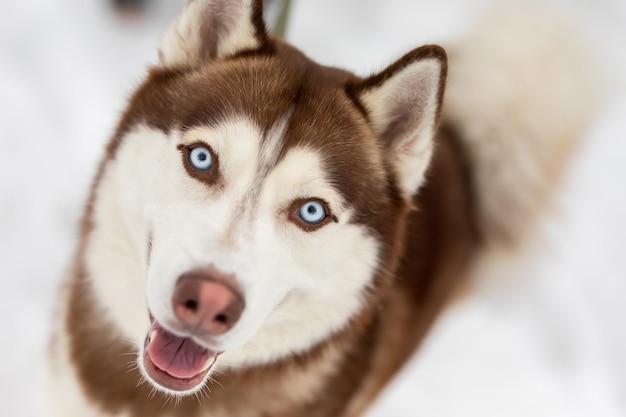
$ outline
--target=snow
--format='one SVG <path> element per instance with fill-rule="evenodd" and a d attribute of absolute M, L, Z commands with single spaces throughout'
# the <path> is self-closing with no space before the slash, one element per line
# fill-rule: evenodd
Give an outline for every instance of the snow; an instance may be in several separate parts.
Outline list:
<path fill-rule="evenodd" d="M 544 237 L 515 258 L 493 254 L 485 261 L 473 292 L 450 308 L 438 322 L 422 348 L 371 411 L 370 417 L 435 416 L 626 416 L 626 257 L 622 253 L 626 243 L 626 163 L 626 51 L 626 3 L 621 0 L 607 0 L 594 2 L 551 0 L 552 5 L 579 19 L 584 30 L 597 39 L 606 62 L 611 94 L 572 166 L 560 199 L 563 213 L 546 224 Z M 100 154 L 127 97 L 149 63 L 156 61 L 156 46 L 169 22 L 185 0 L 157 0 L 145 16 L 119 16 L 111 12 L 105 1 L 25 0 L 0 3 L 0 187 L 0 260 L 3 272 L 0 282 L 0 353 L 5 359 L 0 371 L 0 416 L 31 416 L 38 372 L 41 368 L 57 287 L 72 253 L 78 219 Z M 417 44 L 450 40 L 463 31 L 487 2 L 480 0 L 387 0 L 321 0 L 295 3 L 288 38 L 323 63 L 345 66 L 363 74 L 380 68 Z"/>

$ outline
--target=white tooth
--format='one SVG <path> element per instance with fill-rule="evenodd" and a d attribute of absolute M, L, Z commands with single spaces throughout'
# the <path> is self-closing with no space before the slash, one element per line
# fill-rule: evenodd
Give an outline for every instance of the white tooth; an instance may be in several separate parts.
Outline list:
<path fill-rule="evenodd" d="M 155 329 L 150 332 L 149 337 L 148 343 L 152 343 L 152 342 L 157 335 L 158 334 L 158 330 Z"/>

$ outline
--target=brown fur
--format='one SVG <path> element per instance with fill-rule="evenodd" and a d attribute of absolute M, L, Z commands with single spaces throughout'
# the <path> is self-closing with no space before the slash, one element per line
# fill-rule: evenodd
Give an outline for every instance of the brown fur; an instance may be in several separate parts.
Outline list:
<path fill-rule="evenodd" d="M 71 278 L 65 326 L 69 337 L 69 355 L 86 395 L 95 406 L 110 414 L 125 412 L 134 417 L 175 415 L 223 417 L 350 417 L 360 415 L 416 348 L 444 305 L 462 284 L 478 242 L 464 153 L 451 133 L 444 131 L 436 138 L 437 148 L 426 184 L 411 204 L 402 199 L 390 169 L 371 171 L 370 166 L 384 166 L 384 161 L 373 160 L 387 144 L 375 137 L 369 127 L 366 109 L 358 105 L 357 91 L 378 85 L 412 61 L 431 53 L 443 57 L 441 48 L 433 47 L 413 51 L 384 72 L 364 81 L 342 70 L 318 66 L 292 47 L 275 40 L 270 46 L 264 42 L 261 52 L 247 51 L 233 58 L 194 68 L 153 69 L 147 80 L 134 96 L 107 151 L 96 180 L 97 184 L 109 161 L 114 158 L 124 134 L 140 121 L 165 132 L 172 126 L 184 128 L 220 121 L 232 111 L 245 112 L 267 132 L 281 116 L 292 111 L 281 153 L 302 142 L 322 152 L 335 185 L 358 210 L 352 221 L 362 224 L 378 235 L 383 243 L 381 258 L 382 267 L 366 297 L 366 306 L 344 329 L 305 353 L 267 365 L 215 375 L 204 396 L 183 398 L 179 404 L 159 393 L 152 395 L 147 383 L 141 384 L 139 371 L 133 368 L 135 348 L 121 338 L 116 328 L 107 322 L 85 274 L 81 249 L 77 255 L 76 271 Z M 94 186 L 84 218 L 80 248 L 84 248 L 92 227 L 92 212 L 97 193 Z M 315 134 L 333 130 L 333 137 Z"/>

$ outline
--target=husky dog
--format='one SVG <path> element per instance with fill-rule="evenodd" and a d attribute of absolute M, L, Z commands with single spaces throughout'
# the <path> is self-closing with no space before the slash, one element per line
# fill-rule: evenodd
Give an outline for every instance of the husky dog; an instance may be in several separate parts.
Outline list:
<path fill-rule="evenodd" d="M 61 307 L 50 349 L 47 395 L 42 414 L 49 416 L 104 416 L 309 417 L 360 416 L 416 348 L 445 304 L 464 288 L 472 264 L 485 245 L 516 245 L 547 205 L 569 147 L 586 119 L 585 83 L 576 48 L 562 32 L 536 21 L 532 26 L 496 19 L 452 50 L 449 91 L 442 110 L 447 71 L 447 55 L 440 46 L 424 46 L 411 51 L 379 73 L 363 78 L 343 70 L 317 64 L 288 43 L 267 35 L 261 0 L 191 0 L 163 39 L 159 60 L 130 100 L 100 166 L 85 211 L 77 253 L 62 293 Z M 526 33 L 527 43 L 507 41 L 507 33 Z"/>

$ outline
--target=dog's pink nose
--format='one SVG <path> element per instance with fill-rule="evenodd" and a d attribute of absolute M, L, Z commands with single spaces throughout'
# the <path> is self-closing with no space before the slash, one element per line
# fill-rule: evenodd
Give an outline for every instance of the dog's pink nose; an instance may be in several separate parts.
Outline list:
<path fill-rule="evenodd" d="M 224 282 L 223 276 L 212 268 L 210 269 L 194 271 L 181 276 L 176 286 L 173 299 L 173 307 L 176 317 L 184 323 L 195 329 L 200 330 L 211 335 L 220 335 L 228 331 L 237 323 L 244 309 L 244 301 L 240 294 Z"/>

